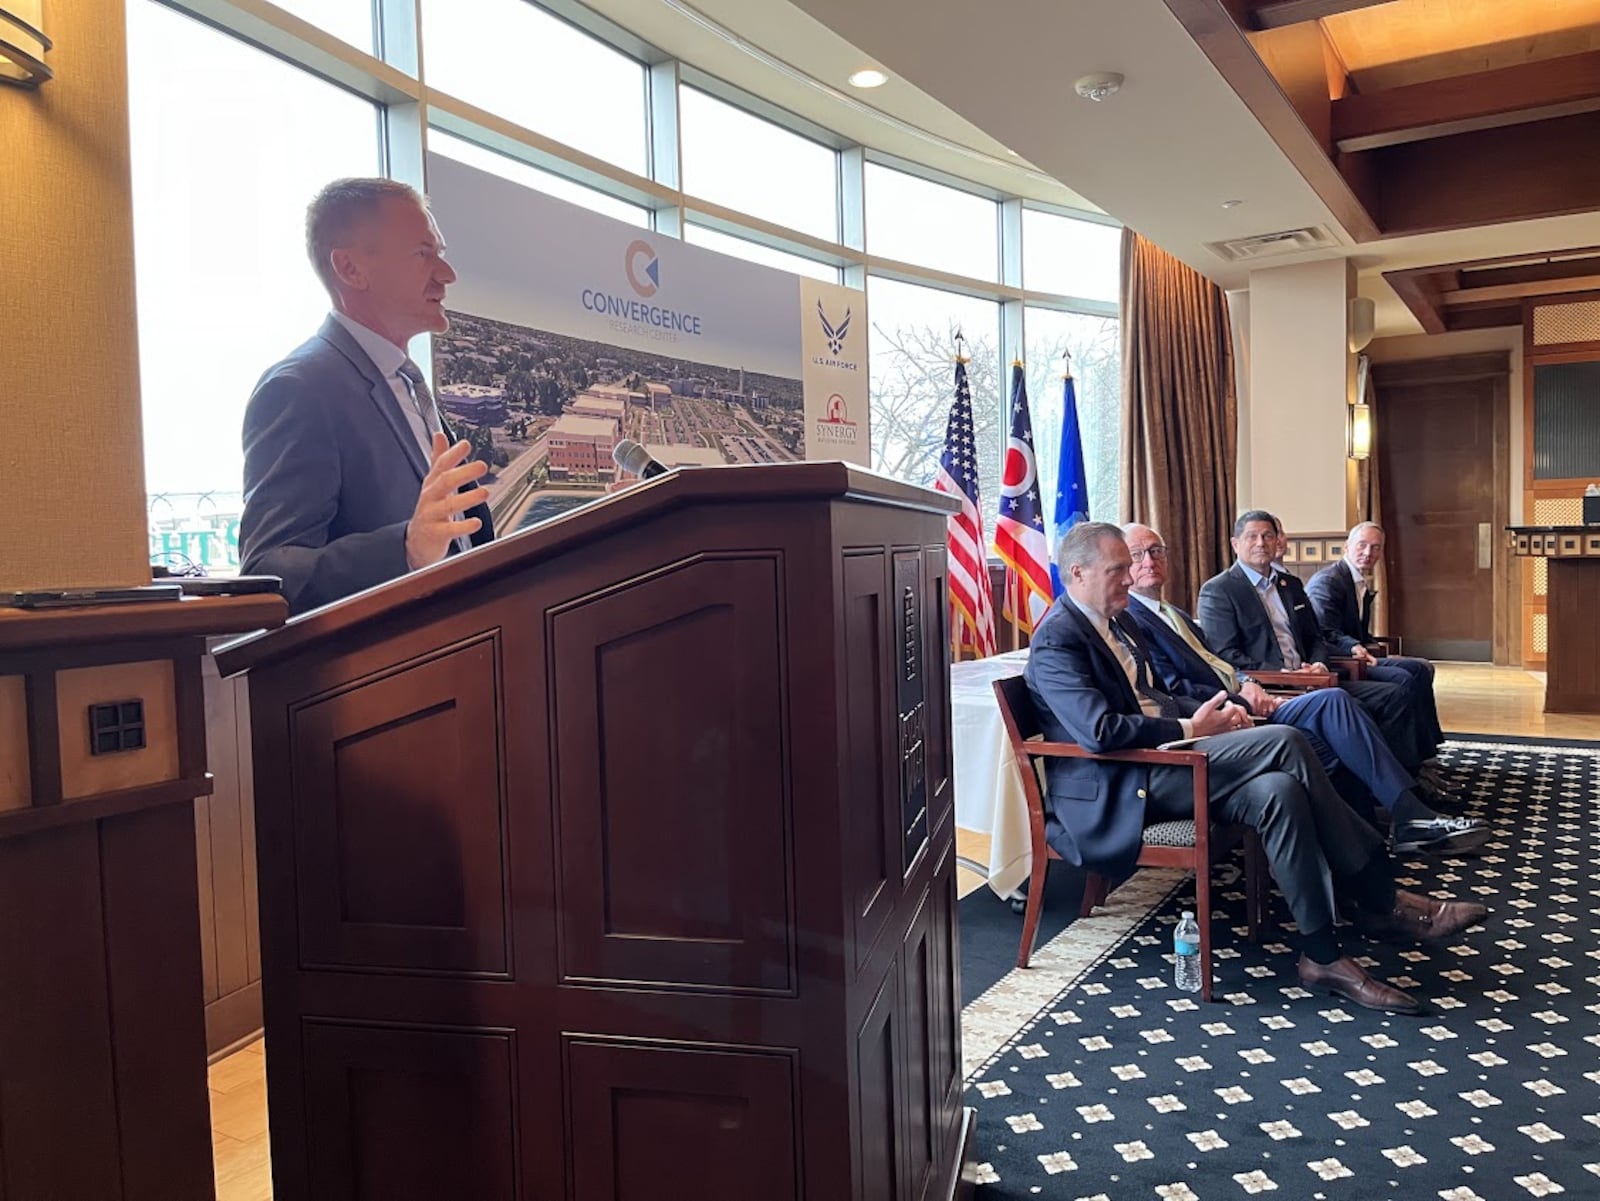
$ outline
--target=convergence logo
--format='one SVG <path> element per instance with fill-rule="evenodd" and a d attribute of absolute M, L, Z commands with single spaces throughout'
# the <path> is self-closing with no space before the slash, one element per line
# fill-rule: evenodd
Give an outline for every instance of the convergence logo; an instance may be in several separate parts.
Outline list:
<path fill-rule="evenodd" d="M 652 246 L 644 239 L 634 239 L 623 253 L 623 272 L 629 286 L 639 299 L 601 288 L 585 288 L 580 295 L 580 302 L 585 310 L 613 319 L 613 329 L 630 325 L 646 327 L 658 337 L 680 333 L 698 337 L 702 335 L 702 320 L 698 314 L 644 302 L 655 296 L 661 285 L 660 262 Z"/>

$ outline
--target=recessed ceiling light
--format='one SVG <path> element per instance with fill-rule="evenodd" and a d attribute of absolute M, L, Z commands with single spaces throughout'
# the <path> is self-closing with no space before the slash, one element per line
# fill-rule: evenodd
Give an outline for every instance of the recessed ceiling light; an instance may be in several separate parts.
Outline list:
<path fill-rule="evenodd" d="M 874 88 L 883 85 L 887 80 L 887 76 L 883 71 L 873 68 L 865 68 L 854 72 L 848 76 L 848 82 L 853 86 L 860 88 Z"/>
<path fill-rule="evenodd" d="M 1244 202 L 1238 199 L 1231 199 L 1221 202 L 1222 209 L 1232 209 L 1241 206 Z"/>

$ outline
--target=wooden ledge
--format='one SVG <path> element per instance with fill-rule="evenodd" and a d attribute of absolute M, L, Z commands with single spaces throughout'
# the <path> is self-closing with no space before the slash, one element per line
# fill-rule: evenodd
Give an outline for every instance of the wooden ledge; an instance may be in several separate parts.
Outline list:
<path fill-rule="evenodd" d="M 241 633 L 280 626 L 288 619 L 287 603 L 279 596 L 267 593 L 226 597 L 191 597 L 173 601 L 31 610 L 0 608 L 0 652 L 100 642 L 123 642 L 149 639 Z"/>

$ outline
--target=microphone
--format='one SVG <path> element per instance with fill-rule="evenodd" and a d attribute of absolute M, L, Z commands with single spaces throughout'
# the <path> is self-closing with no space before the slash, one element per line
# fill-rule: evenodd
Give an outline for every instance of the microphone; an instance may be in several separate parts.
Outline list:
<path fill-rule="evenodd" d="M 643 446 L 629 439 L 621 439 L 615 446 L 612 452 L 612 458 L 621 469 L 637 475 L 642 479 L 649 479 L 666 473 L 669 469 L 651 456 Z"/>

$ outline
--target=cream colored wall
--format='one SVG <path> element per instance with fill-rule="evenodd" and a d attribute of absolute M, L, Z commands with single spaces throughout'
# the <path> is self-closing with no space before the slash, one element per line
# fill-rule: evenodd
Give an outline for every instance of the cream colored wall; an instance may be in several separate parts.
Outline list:
<path fill-rule="evenodd" d="M 1347 301 L 1353 293 L 1352 271 L 1344 260 L 1256 270 L 1250 275 L 1249 401 L 1240 414 L 1240 461 L 1250 466 L 1240 472 L 1240 505 L 1274 511 L 1289 530 L 1303 532 L 1345 529 L 1347 514 L 1346 429 L 1351 360 L 1347 343 Z"/>
<path fill-rule="evenodd" d="M 45 5 L 46 31 L 56 43 L 48 58 L 56 76 L 35 91 L 0 86 L 0 331 L 0 413 L 4 414 L 0 467 L 0 589 L 120 585 L 148 582 L 142 440 L 139 402 L 123 0 L 74 0 Z"/>
<path fill-rule="evenodd" d="M 1435 335 L 1417 335 L 1376 339 L 1366 350 L 1373 363 L 1396 362 L 1502 350 L 1510 350 L 1510 461 L 1513 466 L 1510 488 L 1510 511 L 1512 525 L 1523 522 L 1522 470 L 1524 429 L 1523 330 L 1518 326 L 1486 330 L 1464 331 Z M 1382 405 L 1381 391 L 1376 402 Z"/>

